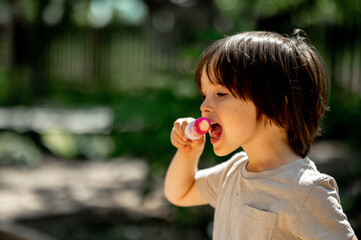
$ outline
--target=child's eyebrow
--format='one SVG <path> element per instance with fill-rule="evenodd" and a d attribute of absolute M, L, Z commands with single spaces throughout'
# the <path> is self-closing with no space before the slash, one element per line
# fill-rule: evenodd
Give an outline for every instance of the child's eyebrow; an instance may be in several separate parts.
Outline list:
<path fill-rule="evenodd" d="M 214 83 L 215 87 L 217 87 L 227 89 L 228 89 L 225 85 L 218 83 L 216 83 L 215 85 Z"/>

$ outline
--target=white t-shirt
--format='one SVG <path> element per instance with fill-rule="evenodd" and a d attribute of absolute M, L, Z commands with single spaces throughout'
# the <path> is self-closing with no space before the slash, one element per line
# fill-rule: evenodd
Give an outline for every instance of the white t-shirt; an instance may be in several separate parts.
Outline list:
<path fill-rule="evenodd" d="M 319 172 L 313 162 L 308 158 L 300 159 L 284 165 L 277 169 L 258 173 L 248 172 L 246 168 L 248 157 L 244 152 L 240 152 L 227 161 L 213 167 L 198 171 L 196 175 L 196 183 L 200 192 L 215 210 L 213 233 L 213 240 L 262 240 L 275 239 L 280 240 L 305 239 L 350 240 L 354 233 L 340 204 L 337 185 L 333 178 Z"/>

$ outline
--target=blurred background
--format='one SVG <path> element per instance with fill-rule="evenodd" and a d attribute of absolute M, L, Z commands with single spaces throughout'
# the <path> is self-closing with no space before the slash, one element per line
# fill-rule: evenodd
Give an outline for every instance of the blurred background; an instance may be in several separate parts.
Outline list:
<path fill-rule="evenodd" d="M 322 171 L 335 177 L 339 185 L 342 205 L 359 237 L 361 228 L 361 1 L 357 0 L 88 0 L 0 0 L 0 238 L 12 233 L 29 240 L 154 239 L 211 239 L 213 209 L 207 206 L 192 208 L 178 208 L 170 205 L 163 197 L 162 186 L 165 172 L 175 150 L 170 144 L 169 134 L 175 119 L 186 116 L 199 117 L 201 100 L 192 74 L 203 50 L 215 40 L 240 31 L 265 30 L 289 34 L 297 27 L 306 31 L 326 63 L 330 82 L 329 110 L 322 122 L 323 134 L 317 138 L 311 150 L 310 156 Z M 208 143 L 199 165 L 206 167 L 225 160 L 214 156 Z"/>

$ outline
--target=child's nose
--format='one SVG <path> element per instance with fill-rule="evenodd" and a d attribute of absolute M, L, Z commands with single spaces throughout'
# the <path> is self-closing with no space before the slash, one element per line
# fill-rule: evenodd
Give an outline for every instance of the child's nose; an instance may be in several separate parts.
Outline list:
<path fill-rule="evenodd" d="M 201 112 L 213 112 L 214 110 L 214 109 L 210 102 L 206 99 L 205 99 L 201 105 L 200 108 Z"/>

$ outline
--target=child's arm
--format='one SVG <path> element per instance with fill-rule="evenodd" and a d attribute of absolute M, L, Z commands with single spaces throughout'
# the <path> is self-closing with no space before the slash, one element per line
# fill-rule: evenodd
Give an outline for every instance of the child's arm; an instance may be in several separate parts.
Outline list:
<path fill-rule="evenodd" d="M 195 140 L 189 140 L 184 133 L 187 124 L 195 119 L 190 118 L 185 118 L 181 119 L 178 119 L 174 124 L 171 134 L 171 143 L 178 149 L 168 169 L 165 180 L 164 191 L 166 198 L 172 203 L 179 206 L 190 206 L 206 204 L 208 203 L 202 196 L 198 190 L 195 183 L 195 176 L 199 158 L 203 151 L 205 142 L 205 136 Z"/>
<path fill-rule="evenodd" d="M 350 240 L 358 240 L 355 234 Z"/>

